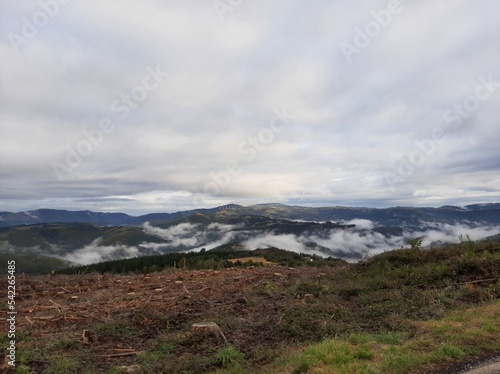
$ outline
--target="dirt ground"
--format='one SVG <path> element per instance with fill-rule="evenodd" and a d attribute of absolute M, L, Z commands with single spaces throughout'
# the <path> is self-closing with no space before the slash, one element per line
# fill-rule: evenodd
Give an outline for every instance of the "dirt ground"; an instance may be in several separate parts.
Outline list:
<path fill-rule="evenodd" d="M 296 269 L 279 266 L 270 267 L 232 268 L 218 271 L 206 270 L 202 271 L 175 269 L 144 275 L 105 275 L 99 274 L 39 276 L 18 275 L 16 287 L 17 335 L 18 353 L 34 343 L 53 342 L 59 338 L 73 341 L 72 347 L 79 344 L 100 361 L 100 367 L 107 368 L 117 365 L 131 365 L 136 363 L 136 355 L 148 349 L 153 340 L 162 334 L 183 335 L 185 340 L 179 339 L 180 345 L 186 344 L 186 352 L 192 354 L 197 344 L 189 344 L 187 335 L 193 323 L 206 322 L 216 322 L 221 328 L 229 343 L 250 357 L 255 355 L 254 349 L 257 341 L 260 352 L 265 348 L 274 349 L 287 343 L 280 337 L 275 335 L 269 327 L 281 324 L 281 312 L 290 301 L 290 296 L 287 292 L 288 287 L 301 279 L 319 279 L 336 270 L 332 268 L 301 267 Z M 4 332 L 8 330 L 7 322 L 3 318 L 0 327 Z M 133 333 L 121 336 L 122 330 L 129 330 Z M 291 300 L 295 303 L 305 303 L 303 299 Z M 48 362 L 40 362 L 41 368 Z M 44 359 L 51 361 L 50 355 Z M 263 361 L 271 357 L 262 357 Z M 6 294 L 1 297 L 6 301 Z M 56 357 L 62 352 L 55 352 Z"/>
<path fill-rule="evenodd" d="M 231 268 L 218 271 L 173 269 L 143 275 L 91 274 L 29 276 L 16 275 L 16 358 L 36 373 L 119 373 L 110 369 L 120 367 L 133 368 L 138 373 L 196 373 L 213 372 L 222 367 L 216 360 L 221 351 L 228 347 L 234 348 L 237 354 L 243 354 L 247 363 L 257 368 L 273 361 L 282 354 L 323 337 L 350 331 L 382 331 L 393 326 L 406 328 L 405 319 L 388 318 L 386 311 L 392 309 L 413 320 L 419 320 L 435 309 L 428 302 L 448 295 L 441 289 L 433 289 L 422 292 L 416 287 L 397 289 L 375 290 L 359 295 L 358 290 L 371 284 L 358 284 L 359 280 L 348 279 L 342 283 L 350 273 L 350 267 L 343 265 L 335 266 L 290 268 L 276 265 L 265 267 Z M 193 331 L 193 324 L 212 322 L 217 324 L 223 334 L 198 334 Z M 471 367 L 450 364 L 442 372 L 458 373 Z M 7 333 L 9 324 L 4 314 L 0 320 L 0 330 Z M 0 355 L 0 373 L 6 372 L 5 355 L 5 350 Z M 0 300 L 8 300 L 5 287 Z M 8 341 L 2 332 L 2 346 Z M 483 360 L 479 356 L 473 364 Z M 366 275 L 365 282 L 373 281 Z M 2 301 L 2 310 L 8 306 Z M 225 354 L 236 354 L 226 350 Z"/>

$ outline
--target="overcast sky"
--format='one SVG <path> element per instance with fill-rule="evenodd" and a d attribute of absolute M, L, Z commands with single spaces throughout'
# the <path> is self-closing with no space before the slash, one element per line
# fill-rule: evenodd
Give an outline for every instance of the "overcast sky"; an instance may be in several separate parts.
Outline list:
<path fill-rule="evenodd" d="M 270 202 L 317 206 L 345 205 L 379 207 L 399 205 L 435 206 L 500 201 L 500 190 L 500 25 L 498 0 L 468 1 L 405 0 L 382 1 L 320 0 L 298 1 L 282 0 L 116 1 L 78 0 L 0 1 L 0 210 L 15 211 L 43 208 L 86 209 L 101 211 L 122 211 L 132 214 L 173 211 L 233 203 L 248 204 Z"/>

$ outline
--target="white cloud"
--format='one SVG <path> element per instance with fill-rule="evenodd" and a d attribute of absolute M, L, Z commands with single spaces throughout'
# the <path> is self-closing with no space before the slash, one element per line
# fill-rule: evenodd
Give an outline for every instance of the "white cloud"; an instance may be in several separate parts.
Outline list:
<path fill-rule="evenodd" d="M 429 223 L 430 228 L 424 231 L 419 232 L 415 232 L 410 235 L 413 237 L 424 237 L 423 245 L 429 245 L 433 242 L 458 243 L 461 236 L 466 237 L 468 234 L 472 240 L 479 240 L 486 237 L 496 235 L 500 233 L 500 226 L 488 225 L 479 225 L 477 224 L 473 225 L 457 224 L 453 225 L 440 223 L 433 224 Z"/>
<path fill-rule="evenodd" d="M 197 236 L 193 236 L 200 232 L 196 228 L 200 225 L 188 223 L 184 223 L 164 229 L 157 227 L 152 226 L 149 222 L 143 224 L 143 229 L 146 234 L 154 235 L 167 240 L 171 246 L 175 247 L 182 246 L 196 246 L 199 240 Z"/>
<path fill-rule="evenodd" d="M 369 230 L 373 229 L 375 225 L 374 224 L 372 221 L 365 219 L 354 219 L 345 223 L 345 224 L 352 225 L 356 225 L 357 228 Z"/>
<path fill-rule="evenodd" d="M 227 225 L 215 223 L 206 226 L 184 223 L 164 229 L 146 223 L 143 227 L 145 233 L 166 239 L 167 243 L 142 243 L 137 247 L 123 245 L 109 246 L 103 246 L 99 244 L 101 239 L 97 239 L 89 245 L 66 254 L 66 250 L 56 247 L 50 248 L 51 255 L 57 255 L 62 258 L 80 264 L 87 264 L 122 258 L 128 258 L 143 255 L 160 254 L 179 251 L 198 251 L 204 248 L 208 250 L 233 242 L 242 244 L 245 249 L 252 250 L 263 248 L 274 247 L 298 253 L 314 254 L 325 257 L 331 256 L 342 258 L 349 261 L 357 261 L 368 256 L 403 247 L 408 247 L 410 238 L 423 237 L 423 246 L 428 246 L 435 242 L 452 243 L 458 243 L 461 236 L 465 237 L 469 235 L 472 240 L 478 240 L 500 233 L 500 226 L 471 224 L 463 224 L 422 223 L 426 229 L 418 231 L 406 231 L 401 235 L 384 235 L 368 228 L 374 225 L 368 220 L 352 220 L 351 223 L 358 222 L 358 226 L 350 229 L 324 229 L 313 233 L 305 232 L 300 235 L 290 234 L 278 234 L 273 232 L 245 230 L 242 225 Z M 39 248 L 27 248 L 23 251 L 45 253 Z M 9 247 L 4 247 L 4 251 L 9 251 Z"/>
<path fill-rule="evenodd" d="M 0 208 L 16 211 L 41 208 L 100 209 L 98 199 L 124 195 L 130 200 L 108 204 L 103 209 L 145 213 L 193 208 L 193 200 L 207 205 L 279 201 L 306 204 L 321 201 L 329 205 L 360 203 L 376 206 L 493 202 L 499 200 L 498 167 L 499 151 L 497 145 L 500 89 L 468 116 L 459 130 L 449 131 L 443 143 L 392 192 L 384 183 L 384 176 L 417 149 L 415 142 L 430 137 L 435 129 L 448 124 L 442 118 L 444 112 L 474 93 L 478 76 L 491 77 L 500 82 L 497 10 L 496 0 L 454 2 L 453 6 L 433 1 L 404 2 L 404 9 L 349 65 L 338 46 L 353 39 L 355 27 L 363 27 L 373 11 L 387 7 L 387 1 L 311 1 L 303 3 L 257 0 L 240 4 L 221 21 L 210 3 L 147 0 L 135 3 L 90 1 L 69 3 L 16 54 L 7 37 L 0 40 Z M 83 138 L 82 130 L 96 128 L 101 119 L 110 117 L 117 128 L 102 141 L 63 182 L 58 181 L 50 165 L 67 158 L 67 147 L 75 147 Z M 111 109 L 111 103 L 140 84 L 147 66 L 158 66 L 170 75 L 122 120 Z M 285 107 L 297 117 L 268 144 L 258 144 L 257 156 L 247 163 L 237 147 L 269 125 L 275 107 Z M 31 17 L 40 7 L 7 1 L 0 16 L 1 34 L 22 33 L 23 17 Z M 211 180 L 210 173 L 225 170 L 228 161 L 238 161 L 242 169 L 218 195 L 197 199 Z M 163 192 L 171 196 L 166 205 L 153 198 Z"/>
<path fill-rule="evenodd" d="M 126 258 L 137 257 L 140 253 L 139 248 L 122 245 L 116 246 L 101 246 L 97 243 L 101 241 L 100 237 L 90 244 L 82 248 L 63 256 L 64 259 L 75 263 L 84 265 L 94 263 L 122 258 Z"/>
<path fill-rule="evenodd" d="M 271 233 L 259 234 L 251 237 L 243 243 L 246 248 L 253 250 L 258 248 L 275 247 L 300 253 L 317 254 L 321 256 L 330 256 L 339 257 L 349 260 L 358 260 L 368 255 L 373 255 L 403 247 L 408 247 L 408 243 L 411 238 L 422 237 L 424 246 L 428 246 L 432 243 L 439 241 L 445 243 L 459 243 L 461 235 L 468 235 L 474 240 L 479 240 L 500 233 L 500 226 L 470 226 L 463 224 L 452 225 L 448 224 L 429 224 L 430 228 L 422 231 L 406 231 L 402 236 L 385 236 L 378 232 L 372 231 L 367 227 L 372 226 L 368 220 L 352 220 L 364 223 L 367 228 L 360 230 L 362 226 L 352 229 L 339 229 L 324 231 L 318 234 L 304 234 L 299 236 L 291 234 L 285 235 L 275 235 Z M 310 247 L 311 242 L 321 247 Z"/>
<path fill-rule="evenodd" d="M 172 250 L 178 250 L 180 246 L 183 249 L 200 249 L 203 248 L 210 249 L 220 245 L 225 244 L 232 240 L 237 234 L 233 231 L 240 225 L 234 225 L 222 224 L 214 222 L 205 227 L 199 224 L 183 223 L 163 229 L 158 227 L 153 226 L 147 221 L 143 226 L 143 231 L 147 234 L 156 236 L 163 239 L 167 240 L 167 243 L 159 245 L 145 244 L 140 246 L 157 249 L 160 247 Z"/>

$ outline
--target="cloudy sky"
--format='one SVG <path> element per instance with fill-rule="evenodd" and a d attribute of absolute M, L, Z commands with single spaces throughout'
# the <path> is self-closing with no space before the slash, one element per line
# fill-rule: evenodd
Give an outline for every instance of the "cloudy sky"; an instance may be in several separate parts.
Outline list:
<path fill-rule="evenodd" d="M 500 82 L 499 5 L 497 0 L 469 1 L 402 0 L 384 1 L 319 0 L 301 1 L 279 0 L 117 1 L 75 0 L 0 1 L 0 210 L 16 211 L 43 208 L 85 209 L 131 213 L 166 212 L 233 203 L 247 204 L 270 202 L 317 206 L 342 205 L 381 207 L 397 205 L 437 205 L 500 201 Z"/>

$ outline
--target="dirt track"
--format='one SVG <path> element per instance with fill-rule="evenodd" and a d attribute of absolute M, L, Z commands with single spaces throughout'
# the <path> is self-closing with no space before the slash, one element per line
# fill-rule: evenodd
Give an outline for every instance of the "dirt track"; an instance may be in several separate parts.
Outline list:
<path fill-rule="evenodd" d="M 489 360 L 478 367 L 469 369 L 467 371 L 463 371 L 459 374 L 499 374 L 500 372 L 500 358 L 496 358 L 492 360 Z"/>
<path fill-rule="evenodd" d="M 486 358 L 484 357 L 477 357 L 461 363 L 450 366 L 443 367 L 442 369 L 435 370 L 428 374 L 500 374 L 500 355 L 494 355 L 496 356 Z"/>

